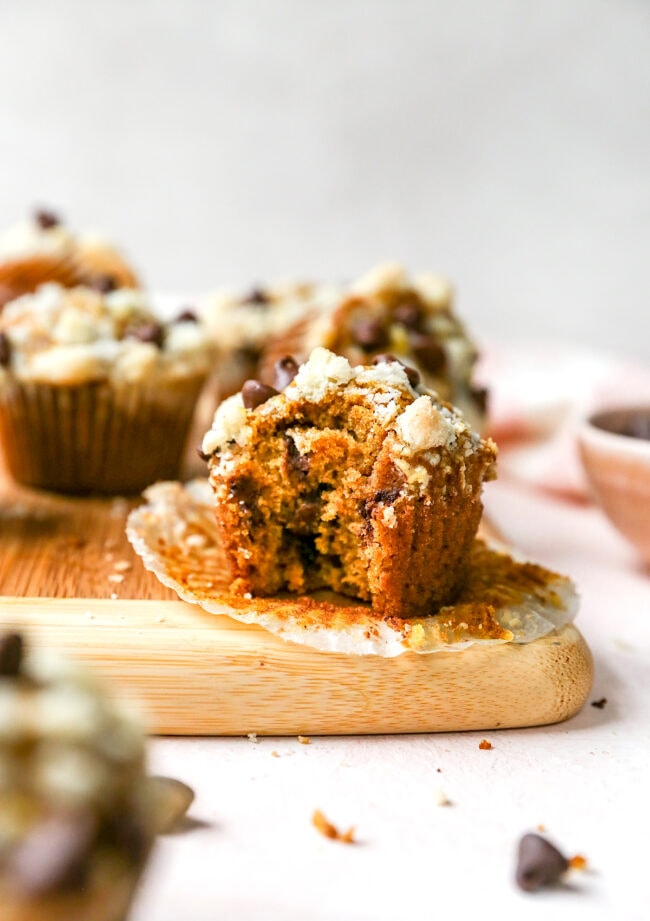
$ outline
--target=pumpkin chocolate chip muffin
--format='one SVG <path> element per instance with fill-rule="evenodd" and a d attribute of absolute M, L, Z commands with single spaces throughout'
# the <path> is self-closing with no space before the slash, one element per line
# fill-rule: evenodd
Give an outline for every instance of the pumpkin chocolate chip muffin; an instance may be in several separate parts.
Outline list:
<path fill-rule="evenodd" d="M 137 492 L 158 479 L 176 479 L 196 402 L 212 364 L 213 348 L 202 324 L 187 310 L 171 321 L 161 319 L 141 292 L 125 289 L 103 294 L 86 287 L 69 289 L 47 284 L 34 293 L 11 302 L 0 316 L 0 445 L 4 450 L 9 470 L 20 483 L 74 493 L 95 492 L 104 493 Z"/>
<path fill-rule="evenodd" d="M 268 596 L 284 590 L 301 593 L 325 588 L 371 602 L 374 610 L 384 615 L 414 616 L 451 601 L 459 587 L 482 512 L 481 495 L 482 482 L 493 477 L 496 447 L 476 434 L 456 409 L 419 384 L 419 375 L 390 356 L 379 356 L 374 365 L 353 367 L 346 358 L 318 347 L 300 369 L 288 356 L 276 368 L 278 389 L 253 379 L 218 408 L 212 428 L 203 440 L 203 452 L 208 456 L 220 538 L 232 570 L 232 592 Z"/>

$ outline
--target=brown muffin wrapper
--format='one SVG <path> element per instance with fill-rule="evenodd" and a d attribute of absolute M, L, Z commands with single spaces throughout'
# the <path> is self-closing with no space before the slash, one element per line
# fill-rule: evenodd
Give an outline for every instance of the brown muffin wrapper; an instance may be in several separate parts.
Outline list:
<path fill-rule="evenodd" d="M 74 287 L 82 282 L 82 277 L 73 259 L 68 255 L 44 255 L 40 255 L 10 260 L 0 263 L 0 310 L 10 301 L 25 294 L 35 292 L 39 286 L 48 283 L 57 283 L 65 287 Z"/>
<path fill-rule="evenodd" d="M 204 381 L 203 375 L 185 379 L 138 384 L 88 383 L 66 386 L 10 381 L 0 388 L 0 441 L 9 471 L 17 481 L 26 485 L 77 494 L 92 493 L 116 494 L 138 492 L 157 480 L 178 478 L 193 411 Z"/>

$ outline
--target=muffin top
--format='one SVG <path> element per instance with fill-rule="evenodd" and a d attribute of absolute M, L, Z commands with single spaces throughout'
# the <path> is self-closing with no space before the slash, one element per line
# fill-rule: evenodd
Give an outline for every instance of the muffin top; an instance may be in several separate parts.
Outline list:
<path fill-rule="evenodd" d="M 81 867 L 98 847 L 124 850 L 121 841 L 142 842 L 131 852 L 129 859 L 141 860 L 153 827 L 153 815 L 144 773 L 145 739 L 142 723 L 131 710 L 111 699 L 91 674 L 72 663 L 45 652 L 25 650 L 20 634 L 0 634 L 0 872 L 28 891 L 40 892 L 71 883 L 70 871 Z"/>
<path fill-rule="evenodd" d="M 53 284 L 41 286 L 38 291 L 10 302 L 0 316 L 0 376 L 55 385 L 70 385 L 104 380 L 131 381 L 184 378 L 208 373 L 212 362 L 213 348 L 204 326 L 191 310 L 183 310 L 175 319 L 165 320 L 157 313 L 141 291 L 122 289 L 104 294 L 85 287 L 68 289 Z"/>
<path fill-rule="evenodd" d="M 437 394 L 420 384 L 418 375 L 390 355 L 378 356 L 374 365 L 353 367 L 346 358 L 320 347 L 315 349 L 281 393 L 258 382 L 248 381 L 241 392 L 224 401 L 217 410 L 212 427 L 203 440 L 202 450 L 217 464 L 226 467 L 242 448 L 253 444 L 262 431 L 271 431 L 286 425 L 332 425 L 332 418 L 340 418 L 340 425 L 352 425 L 356 405 L 371 410 L 374 418 L 391 442 L 392 453 L 410 481 L 414 468 L 424 477 L 421 460 L 435 466 L 446 456 L 466 457 L 481 452 L 493 463 L 497 449 L 491 441 L 483 441 L 456 408 L 438 399 Z M 345 421 L 346 410 L 351 418 Z"/>
<path fill-rule="evenodd" d="M 31 217 L 18 222 L 5 231 L 0 237 L 0 260 L 10 260 L 45 254 L 62 256 L 71 253 L 76 238 L 55 213 L 44 210 L 37 210 Z"/>

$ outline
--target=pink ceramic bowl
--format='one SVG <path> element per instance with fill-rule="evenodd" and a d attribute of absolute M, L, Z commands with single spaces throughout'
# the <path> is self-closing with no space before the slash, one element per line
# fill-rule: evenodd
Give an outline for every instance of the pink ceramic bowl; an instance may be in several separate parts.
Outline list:
<path fill-rule="evenodd" d="M 635 546 L 646 562 L 650 564 L 650 406 L 625 408 L 600 412 L 592 416 L 584 423 L 579 432 L 579 445 L 584 467 L 596 499 L 617 529 Z"/>

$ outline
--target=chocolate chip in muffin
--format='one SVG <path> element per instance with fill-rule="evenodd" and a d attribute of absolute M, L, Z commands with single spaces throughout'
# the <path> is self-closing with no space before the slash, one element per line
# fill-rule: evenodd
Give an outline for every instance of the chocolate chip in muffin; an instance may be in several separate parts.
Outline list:
<path fill-rule="evenodd" d="M 0 367 L 9 367 L 11 360 L 11 344 L 6 333 L 0 331 Z"/>
<path fill-rule="evenodd" d="M 303 474 L 308 474 L 310 466 L 310 460 L 308 455 L 304 455 L 300 453 L 293 438 L 286 433 L 284 437 L 287 451 L 288 466 L 293 469 Z"/>
<path fill-rule="evenodd" d="M 136 326 L 130 327 L 124 335 L 128 338 L 134 338 L 144 343 L 153 343 L 161 349 L 164 343 L 165 331 L 161 324 L 154 322 L 146 322 Z"/>
<path fill-rule="evenodd" d="M 88 282 L 88 286 L 99 293 L 106 294 L 116 290 L 118 286 L 115 278 L 109 274 L 99 274 L 91 277 Z"/>
<path fill-rule="evenodd" d="M 375 356 L 372 361 L 373 365 L 390 362 L 398 362 L 404 369 L 411 387 L 416 388 L 420 382 L 420 373 L 415 369 L 406 365 L 392 353 L 382 353 Z"/>
<path fill-rule="evenodd" d="M 187 322 L 198 323 L 198 317 L 196 313 L 193 308 L 189 307 L 184 307 L 181 311 L 174 319 L 173 322 L 176 323 Z"/>
<path fill-rule="evenodd" d="M 247 380 L 242 387 L 242 398 L 245 409 L 255 409 L 264 403 L 273 396 L 277 395 L 278 391 L 273 387 L 267 385 L 257 380 Z"/>
<path fill-rule="evenodd" d="M 12 854 L 8 863 L 9 873 L 23 891 L 32 895 L 39 895 L 73 886 L 81 882 L 84 867 L 97 834 L 96 821 L 86 811 L 52 814 L 33 828 Z"/>
<path fill-rule="evenodd" d="M 412 302 L 407 302 L 399 303 L 395 308 L 393 314 L 394 322 L 398 323 L 404 326 L 408 329 L 415 330 L 419 329 L 423 320 L 423 313 L 420 306 Z"/>
<path fill-rule="evenodd" d="M 24 650 L 24 643 L 22 635 L 17 633 L 8 633 L 0 637 L 0 677 L 13 678 L 19 675 L 22 663 Z"/>
<path fill-rule="evenodd" d="M 270 298 L 264 289 L 260 287 L 254 287 L 249 293 L 242 298 L 242 303 L 247 304 L 252 304 L 262 306 L 268 305 L 270 302 Z"/>
<path fill-rule="evenodd" d="M 409 337 L 409 343 L 415 357 L 422 367 L 433 374 L 443 374 L 447 362 L 445 350 L 436 340 L 432 335 L 423 333 L 413 332 Z"/>
<path fill-rule="evenodd" d="M 518 886 L 525 891 L 531 892 L 557 883 L 568 868 L 569 864 L 565 856 L 552 844 L 545 838 L 532 832 L 523 836 L 519 842 L 516 875 L 516 881 Z"/>
<path fill-rule="evenodd" d="M 387 331 L 384 326 L 379 320 L 370 318 L 359 319 L 353 326 L 352 331 L 352 337 L 355 343 L 361 347 L 364 351 L 369 352 L 374 351 L 383 347 L 388 343 L 388 336 Z"/>
<path fill-rule="evenodd" d="M 292 356 L 287 355 L 277 361 L 274 367 L 274 386 L 279 391 L 284 390 L 293 380 L 297 374 L 299 369 L 299 365 Z"/>
<path fill-rule="evenodd" d="M 42 229 L 50 229 L 60 225 L 62 222 L 59 216 L 54 212 L 48 209 L 37 209 L 34 213 L 34 222 Z"/>

